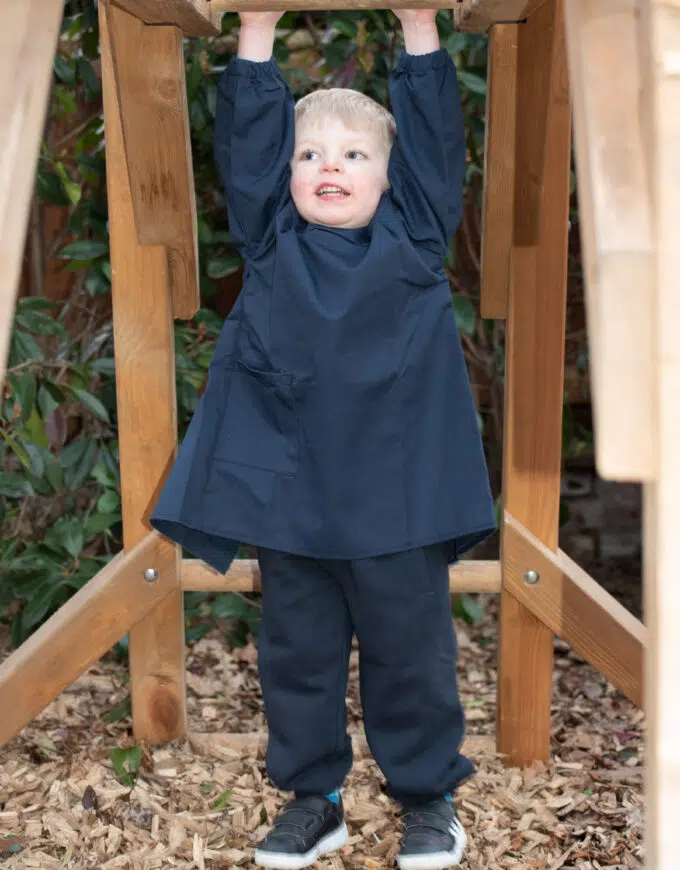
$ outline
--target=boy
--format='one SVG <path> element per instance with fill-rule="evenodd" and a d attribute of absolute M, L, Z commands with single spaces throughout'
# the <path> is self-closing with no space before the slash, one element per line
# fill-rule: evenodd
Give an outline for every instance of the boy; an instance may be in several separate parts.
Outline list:
<path fill-rule="evenodd" d="M 390 79 L 393 116 L 364 95 L 340 89 L 308 95 L 295 106 L 271 56 L 278 13 L 242 13 L 238 52 L 220 81 L 214 149 L 226 193 L 230 231 L 245 260 L 244 287 L 221 333 L 211 365 L 208 385 L 154 513 L 153 525 L 222 572 L 227 570 L 240 541 L 256 545 L 262 580 L 263 617 L 258 640 L 260 674 L 269 731 L 268 773 L 278 788 L 295 793 L 254 855 L 258 865 L 299 869 L 347 842 L 340 789 L 353 760 L 344 706 L 352 635 L 359 639 L 362 702 L 367 739 L 392 796 L 403 805 L 405 835 L 398 861 L 401 870 L 434 870 L 459 864 L 466 841 L 451 796 L 474 767 L 459 751 L 465 725 L 455 677 L 456 646 L 450 611 L 448 565 L 496 527 L 481 441 L 443 263 L 461 212 L 465 140 L 454 65 L 440 47 L 433 10 L 398 10 L 407 46 Z"/>

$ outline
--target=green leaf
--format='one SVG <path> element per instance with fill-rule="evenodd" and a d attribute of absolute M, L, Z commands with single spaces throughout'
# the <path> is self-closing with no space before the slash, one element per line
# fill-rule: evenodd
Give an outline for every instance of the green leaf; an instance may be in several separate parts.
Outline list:
<path fill-rule="evenodd" d="M 56 552 L 64 551 L 75 559 L 81 554 L 84 544 L 84 533 L 80 516 L 61 516 L 46 532 L 44 538 L 45 545 Z"/>
<path fill-rule="evenodd" d="M 56 395 L 62 392 L 56 388 L 56 392 L 49 387 L 46 383 L 42 383 L 38 391 L 37 400 L 37 405 L 44 420 L 47 420 L 59 406 L 63 400 L 63 393 L 58 401 Z"/>
<path fill-rule="evenodd" d="M 58 598 L 61 587 L 55 580 L 53 575 L 42 581 L 37 587 L 22 612 L 22 627 L 26 630 L 32 629 L 40 624 L 53 606 Z"/>
<path fill-rule="evenodd" d="M 87 240 L 81 240 L 65 245 L 58 254 L 59 258 L 64 259 L 82 261 L 89 261 L 108 253 L 109 247 L 107 243 Z"/>
<path fill-rule="evenodd" d="M 108 423 L 110 422 L 109 414 L 103 404 L 93 395 L 85 390 L 81 389 L 77 387 L 71 386 L 70 389 L 75 398 L 79 400 L 83 406 L 84 406 L 99 419 Z"/>
<path fill-rule="evenodd" d="M 74 85 L 75 81 L 75 71 L 73 66 L 70 62 L 60 55 L 56 55 L 54 59 L 54 72 L 56 77 L 63 83 L 69 85 Z"/>
<path fill-rule="evenodd" d="M 210 278 L 217 279 L 229 276 L 237 272 L 241 265 L 240 259 L 236 257 L 226 257 L 224 258 L 216 258 L 208 261 L 206 271 Z"/>
<path fill-rule="evenodd" d="M 140 769 L 142 752 L 141 747 L 136 745 L 128 749 L 115 748 L 110 751 L 110 758 L 120 782 L 125 786 L 132 787 L 136 779 Z"/>
<path fill-rule="evenodd" d="M 220 811 L 225 809 L 229 803 L 232 793 L 232 789 L 227 789 L 220 794 L 210 805 L 210 809 L 217 811 Z"/>
<path fill-rule="evenodd" d="M 468 335 L 474 335 L 476 324 L 476 315 L 474 307 L 468 298 L 460 294 L 453 294 L 453 305 L 458 329 Z"/>
<path fill-rule="evenodd" d="M 34 495 L 33 490 L 23 474 L 18 472 L 6 472 L 0 471 L 0 495 L 6 496 L 10 498 L 21 498 L 27 495 Z M 30 461 L 24 451 L 24 453 L 27 466 Z"/>
<path fill-rule="evenodd" d="M 105 717 L 105 721 L 109 723 L 118 722 L 131 715 L 131 700 L 129 696 L 113 707 Z"/>
<path fill-rule="evenodd" d="M 120 495 L 115 491 L 110 489 L 101 495 L 97 502 L 97 510 L 104 514 L 112 514 L 120 504 Z"/>
<path fill-rule="evenodd" d="M 85 524 L 84 533 L 86 541 L 98 534 L 109 529 L 113 525 L 120 522 L 122 518 L 119 512 L 108 514 L 95 512 L 91 514 Z"/>
<path fill-rule="evenodd" d="M 61 206 L 66 206 L 70 205 L 70 200 L 64 188 L 61 180 L 57 174 L 51 171 L 42 170 L 38 172 L 36 182 L 36 187 L 39 198 L 51 204 Z"/>
<path fill-rule="evenodd" d="M 474 93 L 485 95 L 486 94 L 487 86 L 485 80 L 479 76 L 466 70 L 458 70 L 457 73 L 458 79 L 461 85 L 466 89 Z"/>

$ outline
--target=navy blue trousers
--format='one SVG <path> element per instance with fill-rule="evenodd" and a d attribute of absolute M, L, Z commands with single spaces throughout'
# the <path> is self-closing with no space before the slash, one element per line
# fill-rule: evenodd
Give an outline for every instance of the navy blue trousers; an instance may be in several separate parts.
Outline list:
<path fill-rule="evenodd" d="M 373 756 L 385 776 L 390 795 L 405 804 L 455 791 L 460 782 L 475 773 L 472 763 L 459 752 L 464 732 L 464 716 L 458 693 L 455 669 L 457 648 L 451 615 L 447 558 L 443 544 L 383 556 L 353 560 L 321 560 L 259 548 L 258 556 L 262 577 L 263 616 L 259 636 L 259 669 L 269 733 L 267 764 L 269 777 L 278 788 L 298 794 L 327 793 L 341 786 L 352 764 L 351 742 L 347 732 L 346 693 L 352 636 L 357 635 L 360 652 L 360 690 L 367 741 Z"/>

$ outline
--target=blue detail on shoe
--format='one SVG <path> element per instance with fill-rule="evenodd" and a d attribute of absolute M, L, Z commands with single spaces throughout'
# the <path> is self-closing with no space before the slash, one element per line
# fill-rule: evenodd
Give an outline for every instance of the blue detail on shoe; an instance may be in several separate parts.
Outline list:
<path fill-rule="evenodd" d="M 444 799 L 451 803 L 453 803 L 453 795 L 449 794 L 445 794 L 444 797 Z"/>
<path fill-rule="evenodd" d="M 340 791 L 341 790 L 337 789 L 332 792 L 324 795 L 324 797 L 335 804 L 339 804 L 340 800 Z"/>

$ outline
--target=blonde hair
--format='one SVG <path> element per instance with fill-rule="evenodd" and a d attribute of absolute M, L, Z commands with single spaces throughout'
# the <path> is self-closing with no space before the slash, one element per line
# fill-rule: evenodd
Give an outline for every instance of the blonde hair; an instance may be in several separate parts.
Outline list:
<path fill-rule="evenodd" d="M 331 116 L 339 117 L 348 129 L 375 132 L 379 135 L 386 153 L 389 154 L 397 132 L 396 123 L 392 114 L 374 100 L 359 91 L 343 88 L 332 88 L 313 92 L 300 99 L 295 105 L 295 120 L 298 130 L 303 124 L 313 126 Z"/>

